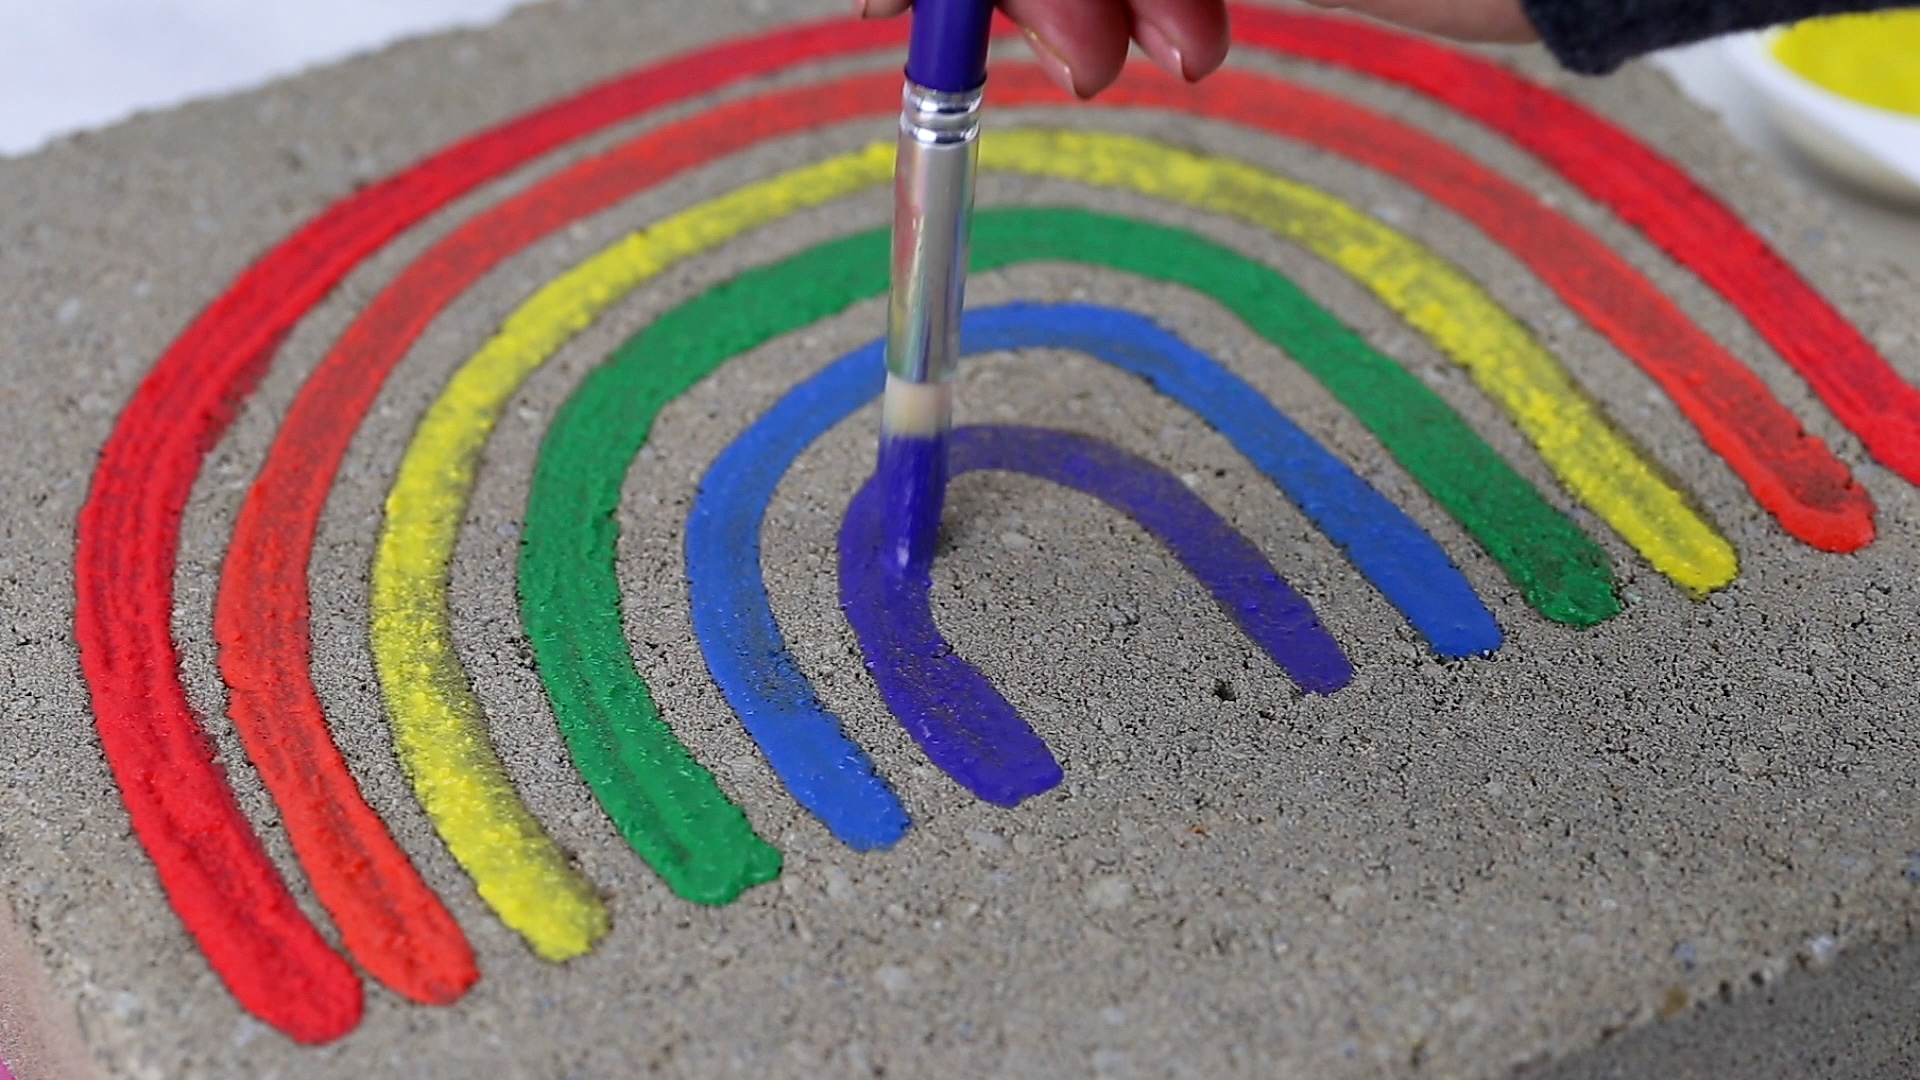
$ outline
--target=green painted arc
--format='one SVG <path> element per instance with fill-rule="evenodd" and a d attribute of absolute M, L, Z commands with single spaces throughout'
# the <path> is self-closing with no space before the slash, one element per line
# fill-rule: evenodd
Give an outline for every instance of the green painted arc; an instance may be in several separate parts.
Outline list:
<path fill-rule="evenodd" d="M 544 437 L 533 479 L 520 561 L 519 598 L 539 671 L 575 763 L 620 831 L 678 894 L 701 903 L 722 903 L 778 872 L 778 858 L 673 735 L 633 662 L 623 630 L 616 568 L 617 510 L 623 481 L 659 410 L 729 358 L 884 293 L 888 286 L 888 235 L 879 229 L 837 240 L 722 283 L 664 315 L 618 348 L 568 399 Z M 1368 428 L 1412 477 L 1489 553 L 1534 608 L 1550 619 L 1585 628 L 1620 611 L 1607 554 L 1537 493 L 1442 400 L 1271 268 L 1183 230 L 1087 211 L 1051 208 L 984 209 L 973 221 L 972 266 L 975 273 L 1032 261 L 1078 262 L 1189 287 L 1214 299 L 1300 363 Z"/>

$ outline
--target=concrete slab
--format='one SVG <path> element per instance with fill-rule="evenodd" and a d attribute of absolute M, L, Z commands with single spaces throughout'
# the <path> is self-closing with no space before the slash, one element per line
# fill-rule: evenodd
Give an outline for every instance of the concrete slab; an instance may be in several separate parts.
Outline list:
<path fill-rule="evenodd" d="M 352 778 L 472 944 L 482 978 L 456 1005 L 419 1006 L 369 980 L 359 1026 L 326 1046 L 301 1046 L 240 1008 L 170 906 L 113 785 L 76 647 L 74 535 L 100 450 L 157 357 L 249 263 L 326 206 L 455 140 L 603 79 L 731 36 L 837 11 L 802 2 L 649 5 L 585 0 L 530 8 L 495 28 L 418 41 L 243 95 L 137 119 L 0 165 L 1 406 L 15 441 L 0 471 L 7 502 L 0 596 L 7 621 L 0 849 L 20 963 L 0 1047 L 23 1078 L 101 1076 L 1101 1075 L 1497 1076 L 1608 1045 L 1565 1068 L 1624 1068 L 1648 1024 L 1727 995 L 1744 1018 L 1810 963 L 1903 950 L 1916 887 L 1915 581 L 1920 511 L 1912 486 L 1872 459 L 1743 317 L 1636 231 L 1530 157 L 1413 93 L 1247 49 L 1235 64 L 1328 90 L 1414 123 L 1542 196 L 1621 253 L 1770 388 L 1854 473 L 1877 504 L 1878 541 L 1851 555 L 1821 553 L 1789 538 L 1648 378 L 1486 233 L 1403 184 L 1329 153 L 1230 125 L 1151 110 L 1006 112 L 1004 121 L 1120 132 L 1253 164 L 1335 192 L 1455 263 L 1550 351 L 1740 553 L 1741 577 L 1703 600 L 1670 583 L 1565 490 L 1508 417 L 1379 298 L 1301 247 L 1202 208 L 1058 179 L 989 176 L 982 202 L 1077 207 L 1183 229 L 1278 270 L 1422 382 L 1612 558 L 1625 612 L 1588 631 L 1551 623 L 1325 387 L 1213 298 L 1134 274 L 1047 261 L 981 275 L 969 302 L 1096 303 L 1147 315 L 1223 364 L 1355 468 L 1442 544 L 1508 634 L 1495 656 L 1442 663 L 1314 525 L 1217 432 L 1137 379 L 1075 353 L 1034 349 L 977 360 L 961 383 L 962 420 L 1050 425 L 1100 437 L 1170 469 L 1246 536 L 1315 607 L 1357 672 L 1339 694 L 1303 697 L 1140 527 L 1080 496 L 1018 476 L 971 476 L 956 486 L 933 605 L 942 630 L 1044 735 L 1065 769 L 1061 786 L 1010 811 L 978 802 L 930 764 L 885 709 L 838 608 L 833 563 L 842 507 L 870 466 L 871 406 L 808 448 L 775 493 L 762 542 L 768 596 L 799 664 L 912 813 L 916 827 L 891 850 L 856 854 L 795 805 L 709 678 L 689 620 L 682 523 L 707 464 L 791 387 L 880 331 L 875 299 L 749 350 L 664 408 L 623 489 L 619 569 L 628 644 L 672 729 L 786 860 L 781 878 L 721 908 L 681 900 L 631 851 L 573 769 L 522 632 L 514 577 L 532 462 L 560 406 L 621 341 L 711 285 L 889 219 L 883 188 L 827 202 L 673 266 L 570 340 L 513 395 L 482 458 L 451 571 L 454 640 L 515 790 L 610 911 L 612 930 L 590 954 L 555 965 L 497 920 L 420 808 L 397 758 L 367 633 L 370 568 L 390 485 L 422 415 L 453 373 L 533 291 L 622 236 L 730 190 L 891 137 L 885 112 L 755 146 L 567 225 L 486 274 L 429 326 L 379 393 L 327 500 L 311 565 L 314 683 Z M 304 916 L 339 941 L 231 724 L 213 641 L 213 605 L 236 516 L 297 393 L 350 322 L 432 242 L 536 181 L 662 123 L 743 95 L 734 86 L 569 145 L 432 216 L 353 271 L 291 334 L 208 456 L 184 509 L 171 625 L 185 688 L 244 811 Z M 1500 55 L 1636 132 L 1730 204 L 1911 383 L 1920 379 L 1920 303 L 1902 270 L 1869 258 L 1828 210 L 1781 183 L 1651 69 L 1593 83 L 1555 74 L 1536 52 Z M 827 66 L 785 65 L 776 86 L 893 65 L 872 51 Z"/>

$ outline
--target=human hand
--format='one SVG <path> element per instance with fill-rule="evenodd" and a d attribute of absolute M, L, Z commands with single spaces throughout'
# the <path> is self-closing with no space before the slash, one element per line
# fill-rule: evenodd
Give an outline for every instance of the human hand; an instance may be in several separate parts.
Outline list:
<path fill-rule="evenodd" d="M 998 0 L 1000 8 L 1023 30 L 1037 59 L 1055 82 L 1078 98 L 1090 98 L 1113 83 L 1123 69 L 1130 41 L 1136 41 L 1156 64 L 1184 81 L 1194 82 L 1217 69 L 1228 55 L 1229 33 L 1225 0 Z M 866 18 L 893 17 L 909 9 L 912 0 L 854 0 L 856 13 Z"/>

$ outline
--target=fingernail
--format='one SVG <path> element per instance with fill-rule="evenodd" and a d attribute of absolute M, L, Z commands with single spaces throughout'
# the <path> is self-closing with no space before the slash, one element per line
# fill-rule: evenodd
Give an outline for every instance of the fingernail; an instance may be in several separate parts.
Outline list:
<path fill-rule="evenodd" d="M 1072 71 L 1062 56 L 1047 44 L 1032 29 L 1026 29 L 1024 34 L 1033 52 L 1050 79 L 1063 90 L 1077 98 L 1085 98 L 1076 87 Z"/>
<path fill-rule="evenodd" d="M 1151 22 L 1141 21 L 1135 24 L 1134 36 L 1142 48 L 1155 63 L 1170 74 L 1187 82 L 1194 81 L 1187 71 L 1181 52 L 1167 35 Z"/>

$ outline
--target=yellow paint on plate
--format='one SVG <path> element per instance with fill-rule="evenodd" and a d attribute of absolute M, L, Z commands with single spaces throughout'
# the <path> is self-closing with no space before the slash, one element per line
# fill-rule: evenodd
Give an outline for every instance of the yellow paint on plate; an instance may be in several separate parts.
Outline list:
<path fill-rule="evenodd" d="M 510 315 L 499 332 L 457 370 L 417 428 L 390 494 L 372 571 L 371 640 L 398 751 L 423 808 L 486 902 L 543 957 L 560 961 L 588 950 L 609 926 L 604 905 L 514 792 L 487 735 L 486 719 L 455 651 L 448 598 L 449 569 L 482 452 L 506 404 L 528 377 L 612 304 L 672 265 L 790 214 L 889 181 L 894 148 L 890 142 L 766 179 L 682 212 L 608 246 L 542 288 Z M 1482 389 L 1502 404 L 1562 481 L 1662 572 L 1696 594 L 1726 585 L 1738 571 L 1733 550 L 1592 406 L 1557 362 L 1482 289 L 1428 249 L 1325 192 L 1231 161 L 1192 154 L 1162 143 L 1117 135 L 1009 130 L 982 140 L 982 167 L 1125 189 L 1240 218 L 1288 237 L 1356 278 L 1469 372 Z"/>
<path fill-rule="evenodd" d="M 1819 86 L 1860 103 L 1920 117 L 1920 8 L 1826 17 L 1800 23 L 1782 33 L 1773 45 L 1774 56 L 1786 67 Z"/>

